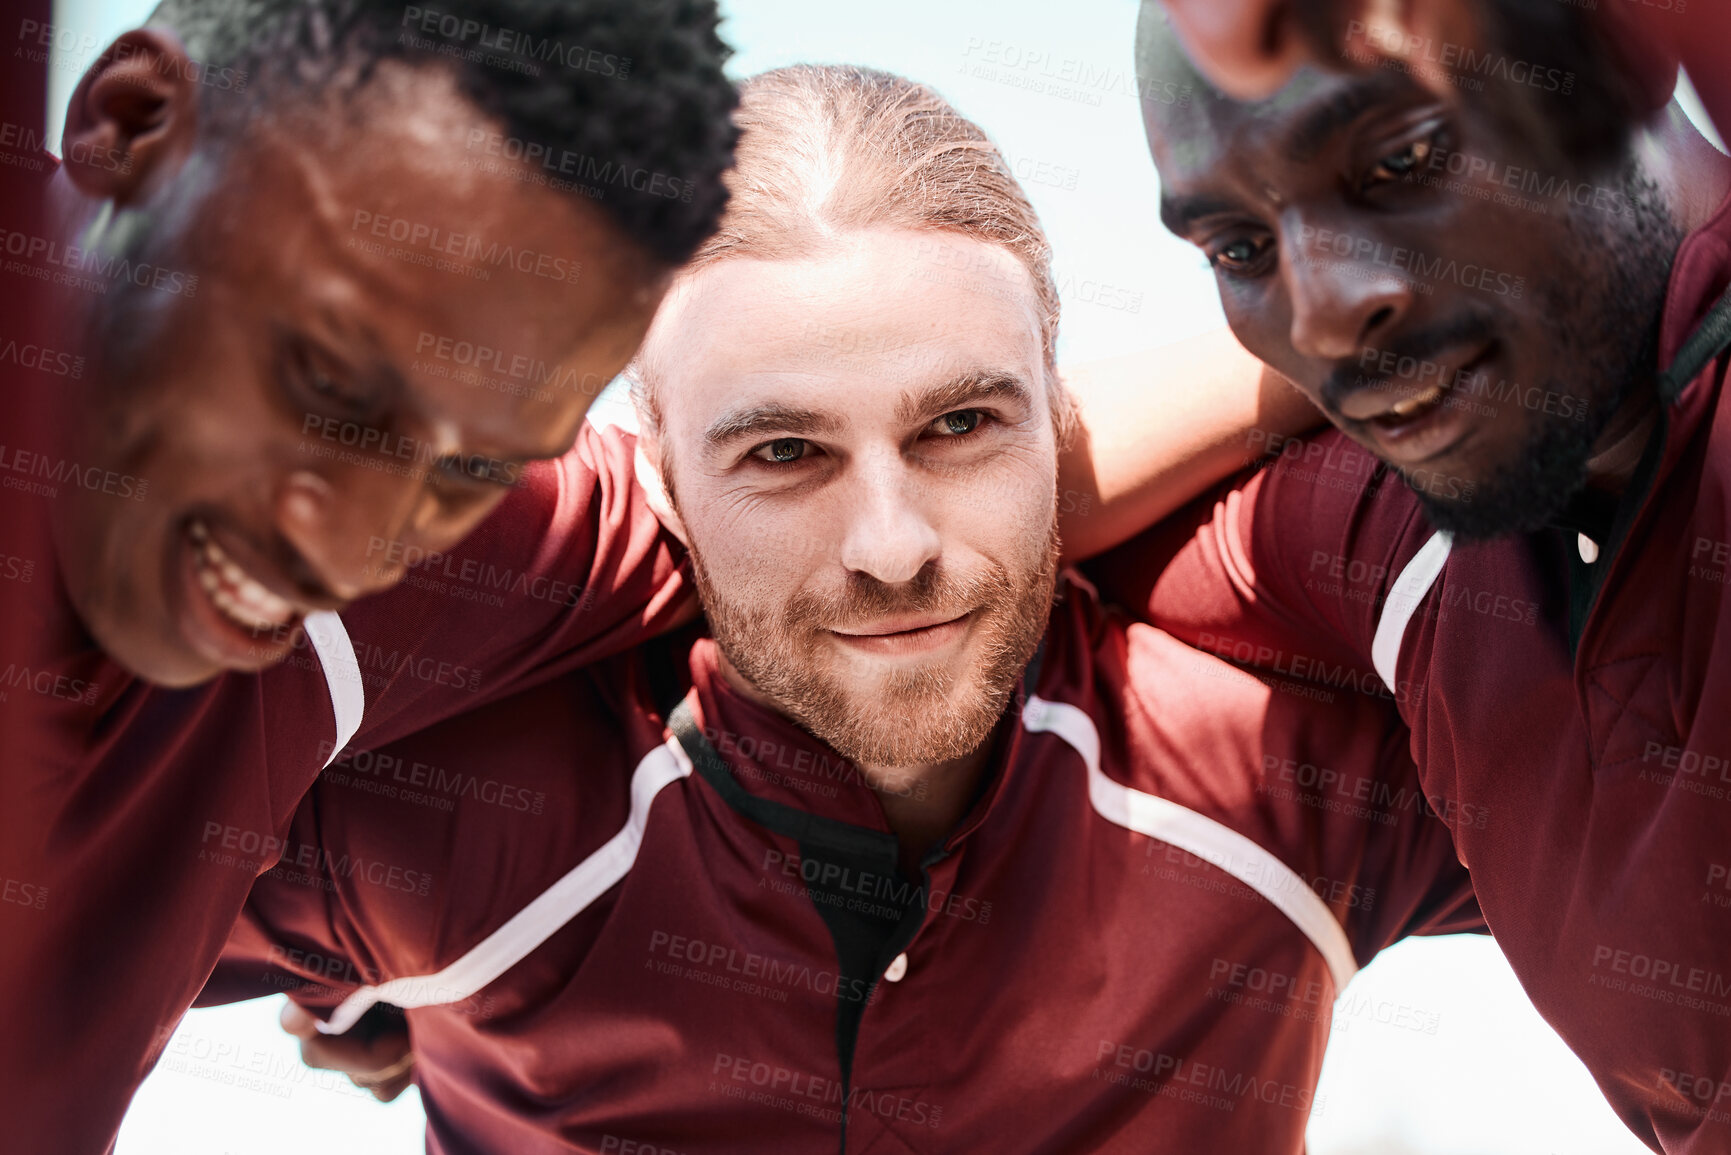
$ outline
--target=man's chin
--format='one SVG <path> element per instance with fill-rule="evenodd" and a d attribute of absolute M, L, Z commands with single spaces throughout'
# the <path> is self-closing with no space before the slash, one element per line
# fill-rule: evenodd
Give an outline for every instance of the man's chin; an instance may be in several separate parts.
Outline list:
<path fill-rule="evenodd" d="M 1514 460 L 1472 474 L 1463 469 L 1451 477 L 1447 495 L 1402 471 L 1400 477 L 1417 496 L 1432 525 L 1463 542 L 1480 541 L 1533 532 L 1553 524 L 1587 483 L 1591 444 L 1578 429 L 1541 429 L 1514 453 Z"/>
<path fill-rule="evenodd" d="M 199 653 L 181 639 L 153 634 L 142 636 L 133 623 L 104 622 L 101 615 L 92 615 L 93 620 L 85 626 L 104 655 L 135 676 L 156 686 L 168 689 L 186 689 L 211 681 L 225 672 L 223 668 Z"/>
<path fill-rule="evenodd" d="M 988 739 L 1010 697 L 1006 688 L 979 684 L 977 670 L 959 681 L 941 666 L 900 670 L 862 685 L 830 681 L 832 692 L 809 704 L 801 723 L 853 764 L 883 768 L 926 766 L 969 755 Z"/>

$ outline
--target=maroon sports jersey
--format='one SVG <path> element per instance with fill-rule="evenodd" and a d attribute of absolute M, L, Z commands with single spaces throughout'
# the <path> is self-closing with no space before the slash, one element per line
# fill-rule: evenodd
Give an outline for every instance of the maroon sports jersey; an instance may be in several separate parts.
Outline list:
<path fill-rule="evenodd" d="M 1424 787 L 1452 828 L 1491 928 L 1539 1010 L 1585 1062 L 1620 1116 L 1649 1146 L 1693 1155 L 1731 1151 L 1731 600 L 1731 412 L 1720 405 L 1731 325 L 1731 200 L 1681 247 L 1672 275 L 1660 344 L 1664 423 L 1628 496 L 1598 537 L 1599 560 L 1585 563 L 1574 527 L 1488 543 L 1455 544 L 1429 526 L 1415 498 L 1365 451 L 1336 433 L 1283 447 L 1276 464 L 1196 509 L 1198 522 L 1134 541 L 1096 567 L 1104 589 L 1201 648 L 1266 669 L 1395 700 L 1409 725 Z"/>
<path fill-rule="evenodd" d="M 282 869 L 261 878 L 205 1002 L 293 989 L 345 1028 L 377 1000 L 408 1007 L 433 1152 L 713 1152 L 1300 1152 L 1336 996 L 1358 965 L 1401 934 L 1479 926 L 1466 876 L 1422 796 L 1393 711 L 1364 699 L 1323 694 L 1301 703 L 1153 629 L 1106 617 L 1085 585 L 1065 584 L 1045 642 L 1035 695 L 1000 728 L 983 794 L 914 880 L 902 876 L 881 803 L 854 767 L 792 723 L 727 689 L 709 639 L 669 647 L 667 692 L 656 687 L 657 646 L 605 662 L 379 750 L 351 750 L 325 774 L 296 817 Z M 1297 786 L 1320 772 L 1370 784 L 1363 805 L 1343 806 Z M 486 784 L 446 810 L 423 796 L 435 781 Z"/>
<path fill-rule="evenodd" d="M 0 1025 L 0 1109 L 7 1152 L 73 1155 L 106 1149 L 132 1094 L 208 975 L 256 876 L 274 863 L 295 807 L 334 752 L 354 735 L 385 740 L 641 640 L 672 625 L 688 602 L 676 555 L 632 481 L 633 437 L 586 426 L 570 454 L 527 471 L 527 480 L 458 551 L 420 561 L 398 589 L 336 615 L 315 614 L 306 627 L 312 641 L 265 675 L 228 676 L 189 690 L 166 691 L 135 680 L 94 647 L 47 647 L 42 624 L 52 613 L 68 614 L 45 523 L 59 490 L 93 478 L 37 444 L 0 433 L 0 615 Z M 14 377 L 50 390 L 65 384 L 39 374 Z"/>

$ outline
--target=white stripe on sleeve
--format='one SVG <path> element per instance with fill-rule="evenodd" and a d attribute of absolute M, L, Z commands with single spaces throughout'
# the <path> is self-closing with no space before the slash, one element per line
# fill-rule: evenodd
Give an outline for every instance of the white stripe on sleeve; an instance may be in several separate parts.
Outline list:
<path fill-rule="evenodd" d="M 1216 821 L 1166 799 L 1134 789 L 1112 779 L 1101 770 L 1099 734 L 1091 718 L 1078 707 L 1030 696 L 1022 714 L 1026 730 L 1051 732 L 1079 752 L 1087 768 L 1090 800 L 1096 812 L 1112 823 L 1181 848 L 1239 879 L 1285 914 L 1321 953 L 1333 977 L 1337 997 L 1359 970 L 1345 931 L 1324 901 L 1291 868 L 1256 842 Z"/>
<path fill-rule="evenodd" d="M 1442 571 L 1451 551 L 1452 537 L 1445 531 L 1438 531 L 1424 545 L 1401 572 L 1387 595 L 1372 643 L 1372 661 L 1377 672 L 1392 693 L 1396 690 L 1397 664 L 1404 635 L 1412 617 Z"/>
<path fill-rule="evenodd" d="M 463 956 L 433 975 L 399 977 L 375 986 L 364 987 L 350 995 L 318 1029 L 325 1034 L 342 1034 L 378 1001 L 409 1008 L 462 1002 L 498 978 L 625 877 L 633 866 L 642 843 L 651 805 L 663 787 L 690 775 L 693 766 L 676 739 L 669 739 L 646 754 L 632 774 L 628 820 L 616 835 Z"/>

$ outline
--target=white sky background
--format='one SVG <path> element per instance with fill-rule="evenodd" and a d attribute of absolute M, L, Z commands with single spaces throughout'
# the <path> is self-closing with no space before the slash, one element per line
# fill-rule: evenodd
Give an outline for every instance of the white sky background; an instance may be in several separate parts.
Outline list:
<path fill-rule="evenodd" d="M 737 76 L 796 61 L 865 63 L 931 83 L 989 132 L 1011 158 L 1052 239 L 1064 305 L 1060 359 L 1071 364 L 1155 347 L 1220 325 L 1219 303 L 1199 253 L 1169 237 L 1157 222 L 1157 179 L 1144 147 L 1130 76 L 1136 0 L 1068 0 L 1060 9 L 1046 0 L 722 0 Z M 1631 1155 L 1646 1151 L 1615 1119 L 1582 1067 L 1534 1012 L 1491 940 L 1462 937 L 1404 942 L 1363 971 L 1337 1006 L 1334 1033 L 1309 1137 L 1312 1155 Z M 308 1151 L 402 1155 L 421 1151 L 423 1117 L 415 1090 L 387 1108 L 331 1075 L 302 1068 L 295 1043 L 276 1027 L 277 998 L 190 1014 L 137 1099 L 122 1131 L 117 1155 L 303 1155 Z M 64 46 L 52 69 L 51 134 L 84 65 L 113 35 L 142 21 L 155 0 L 57 0 Z M 1055 93 L 1038 88 L 1067 67 L 1100 79 Z M 1434 1023 L 1434 1033 L 1397 1024 Z"/>

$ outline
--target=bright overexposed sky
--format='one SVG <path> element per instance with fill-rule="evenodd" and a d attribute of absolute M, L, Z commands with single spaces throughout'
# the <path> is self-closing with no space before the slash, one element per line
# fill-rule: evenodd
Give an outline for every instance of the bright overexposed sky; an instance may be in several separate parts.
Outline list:
<path fill-rule="evenodd" d="M 1157 182 L 1143 144 L 1130 60 L 1137 0 L 722 0 L 736 76 L 795 61 L 860 63 L 930 82 L 990 133 L 1010 157 L 1051 238 L 1064 304 L 1060 358 L 1072 364 L 1156 347 L 1221 325 L 1218 301 L 1199 254 L 1165 234 L 1156 217 Z M 1340 1003 L 1310 1136 L 1312 1155 L 1632 1155 L 1646 1150 L 1615 1119 L 1582 1067 L 1534 1012 L 1491 940 L 1467 937 L 1409 941 L 1385 953 L 1353 982 Z M 386 1108 L 334 1076 L 301 1067 L 295 1043 L 276 1028 L 277 999 L 190 1013 L 128 1115 L 117 1155 L 303 1155 L 309 1151 L 395 1155 L 420 1151 L 423 1116 L 414 1090 Z M 154 0 L 59 0 L 51 105 L 62 109 L 83 68 L 115 34 L 142 21 Z M 1088 76 L 1086 84 L 1055 85 L 1060 74 Z"/>

